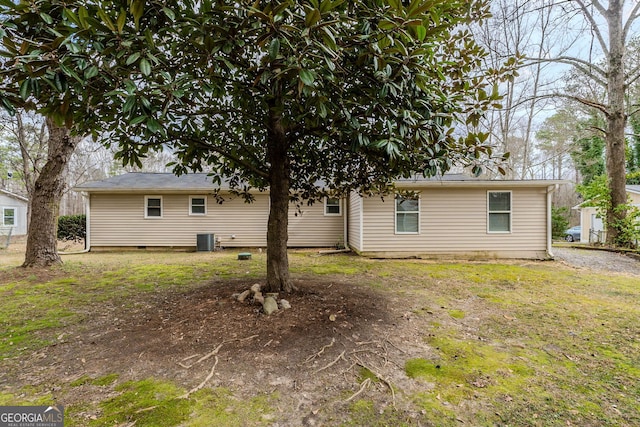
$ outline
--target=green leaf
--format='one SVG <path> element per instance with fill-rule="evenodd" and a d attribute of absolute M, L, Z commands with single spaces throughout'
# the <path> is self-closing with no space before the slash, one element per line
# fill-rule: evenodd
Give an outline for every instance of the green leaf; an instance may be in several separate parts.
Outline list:
<path fill-rule="evenodd" d="M 170 9 L 166 7 L 163 7 L 162 9 L 164 13 L 171 21 L 175 21 L 175 13 Z"/>
<path fill-rule="evenodd" d="M 148 120 L 147 119 L 146 125 L 148 130 L 155 134 L 159 132 L 162 128 L 158 122 L 154 119 L 152 118 Z"/>
<path fill-rule="evenodd" d="M 140 58 L 140 52 L 135 52 L 128 57 L 125 63 L 127 64 L 125 65 L 130 65 L 135 62 Z"/>
<path fill-rule="evenodd" d="M 315 79 L 313 73 L 310 71 L 305 69 L 301 69 L 299 72 L 299 76 L 301 81 L 306 85 L 309 86 L 313 86 L 314 81 Z"/>
<path fill-rule="evenodd" d="M 137 116 L 130 121 L 131 126 L 132 125 L 136 125 L 141 123 L 147 120 L 148 117 L 143 115 L 141 116 Z"/>
<path fill-rule="evenodd" d="M 305 23 L 306 27 L 311 27 L 317 23 L 321 18 L 321 14 L 319 10 L 314 8 L 311 12 L 307 13 L 306 17 L 305 18 Z"/>
<path fill-rule="evenodd" d="M 269 56 L 271 60 L 272 60 L 276 59 L 279 53 L 280 46 L 280 42 L 278 38 L 277 37 L 273 39 L 272 40 L 269 46 Z"/>
<path fill-rule="evenodd" d="M 83 28 L 89 28 L 89 24 L 88 21 L 89 15 L 87 10 L 85 6 L 80 6 L 78 10 L 78 16 L 80 23 Z"/>
<path fill-rule="evenodd" d="M 97 14 L 100 19 L 110 30 L 115 32 L 116 28 L 113 22 L 109 16 L 101 9 L 98 9 Z"/>
<path fill-rule="evenodd" d="M 15 114 L 15 108 L 11 102 L 6 98 L 4 97 L 0 97 L 0 100 L 3 106 L 8 113 L 12 116 L 16 115 Z"/>
<path fill-rule="evenodd" d="M 401 0 L 388 0 L 388 2 L 392 9 L 394 9 L 398 11 L 401 11 L 402 9 L 402 4 Z"/>
<path fill-rule="evenodd" d="M 151 65 L 149 61 L 145 58 L 141 58 L 139 66 L 140 70 L 143 75 L 147 76 L 151 74 Z"/>
<path fill-rule="evenodd" d="M 134 19 L 136 29 L 139 29 L 139 23 L 140 19 L 143 15 L 144 11 L 144 0 L 133 0 L 130 7 L 130 11 Z"/>
<path fill-rule="evenodd" d="M 47 13 L 41 12 L 40 13 L 40 17 L 49 25 L 51 25 L 53 22 L 53 18 L 49 15 Z"/>
<path fill-rule="evenodd" d="M 30 81 L 29 79 L 25 79 L 20 85 L 19 91 L 22 99 L 25 100 L 27 99 L 30 93 L 31 89 L 30 85 Z"/>
<path fill-rule="evenodd" d="M 135 106 L 136 100 L 135 96 L 131 96 L 127 98 L 123 106 L 123 112 L 126 113 L 130 112 L 133 108 Z"/>
<path fill-rule="evenodd" d="M 422 25 L 418 25 L 420 26 L 415 27 L 416 35 L 419 41 L 422 42 L 423 42 L 425 38 L 427 33 L 427 29 Z"/>
<path fill-rule="evenodd" d="M 87 81 L 88 80 L 98 75 L 99 73 L 98 67 L 94 65 L 91 66 L 84 70 L 84 77 Z"/>
<path fill-rule="evenodd" d="M 117 19 L 117 24 L 118 34 L 122 34 L 126 22 L 126 18 L 127 14 L 125 10 L 121 8 L 119 15 Z"/>
<path fill-rule="evenodd" d="M 392 21 L 388 20 L 384 19 L 386 20 L 381 20 L 378 25 L 379 25 L 379 28 L 383 30 L 391 30 L 395 28 L 396 26 L 396 24 Z"/>

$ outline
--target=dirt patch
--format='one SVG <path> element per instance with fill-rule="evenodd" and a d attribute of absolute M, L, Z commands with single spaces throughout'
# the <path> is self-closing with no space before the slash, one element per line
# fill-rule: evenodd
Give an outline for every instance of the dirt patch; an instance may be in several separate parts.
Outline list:
<path fill-rule="evenodd" d="M 151 377 L 171 380 L 189 390 L 199 385 L 207 377 L 215 363 L 215 373 L 206 386 L 231 388 L 239 396 L 253 396 L 260 393 L 276 393 L 280 396 L 277 419 L 285 425 L 314 425 L 326 416 L 336 416 L 335 406 L 347 405 L 348 398 L 360 389 L 359 371 L 364 367 L 384 379 L 367 388 L 368 399 L 374 397 L 381 408 L 398 404 L 389 386 L 409 381 L 404 372 L 404 361 L 411 357 L 430 358 L 431 350 L 420 338 L 425 327 L 410 311 L 410 302 L 390 293 L 335 280 L 328 282 L 311 276 L 297 281 L 298 292 L 284 296 L 294 308 L 280 311 L 268 317 L 263 314 L 258 303 L 236 301 L 232 295 L 249 288 L 254 281 L 214 281 L 185 293 L 153 293 L 146 300 L 122 301 L 118 304 L 98 307 L 83 323 L 59 337 L 59 342 L 32 355 L 29 359 L 18 361 L 9 375 L 22 384 L 45 384 L 53 379 L 62 384 L 68 384 L 83 376 L 95 378 L 118 372 L 121 381 Z M 57 391 L 57 398 L 66 405 L 83 402 L 92 391 L 86 387 L 65 388 Z M 412 384 L 402 384 L 402 390 L 409 391 Z M 405 417 L 415 418 L 420 415 L 406 412 Z M 98 414 L 86 413 L 88 418 Z"/>

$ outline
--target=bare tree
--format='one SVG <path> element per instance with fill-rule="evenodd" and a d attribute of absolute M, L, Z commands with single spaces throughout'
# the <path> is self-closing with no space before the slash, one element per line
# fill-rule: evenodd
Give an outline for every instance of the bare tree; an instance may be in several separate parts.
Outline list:
<path fill-rule="evenodd" d="M 621 243 L 618 224 L 627 216 L 623 206 L 627 203 L 625 168 L 625 131 L 628 118 L 634 107 L 626 102 L 627 89 L 640 77 L 640 67 L 627 67 L 627 46 L 632 40 L 634 26 L 640 17 L 640 2 L 625 0 L 573 0 L 569 2 L 557 0 L 551 6 L 552 13 L 565 16 L 569 24 L 562 31 L 571 31 L 573 23 L 577 24 L 576 32 L 590 35 L 590 44 L 586 44 L 583 38 L 579 43 L 573 42 L 571 51 L 555 52 L 547 57 L 529 57 L 529 65 L 552 62 L 569 65 L 595 86 L 599 86 L 605 95 L 604 99 L 590 96 L 583 93 L 561 92 L 549 93 L 548 96 L 568 98 L 600 112 L 605 118 L 604 132 L 606 144 L 606 166 L 611 203 L 607 213 L 607 242 L 611 244 Z"/>
<path fill-rule="evenodd" d="M 519 76 L 504 83 L 500 89 L 503 96 L 502 109 L 495 110 L 488 117 L 487 127 L 494 142 L 510 153 L 510 167 L 509 178 L 533 178 L 536 174 L 532 163 L 535 127 L 538 118 L 549 108 L 550 100 L 538 96 L 545 88 L 553 84 L 556 77 L 547 70 L 552 66 L 541 62 L 521 71 Z M 492 5 L 492 18 L 484 25 L 476 29 L 478 38 L 489 52 L 486 67 L 497 68 L 506 58 L 526 55 L 540 57 L 546 55 L 554 41 L 550 36 L 551 29 L 558 24 L 558 17 L 551 14 L 548 8 L 539 6 L 548 4 L 552 0 L 545 0 L 535 3 L 528 0 L 493 0 Z"/>

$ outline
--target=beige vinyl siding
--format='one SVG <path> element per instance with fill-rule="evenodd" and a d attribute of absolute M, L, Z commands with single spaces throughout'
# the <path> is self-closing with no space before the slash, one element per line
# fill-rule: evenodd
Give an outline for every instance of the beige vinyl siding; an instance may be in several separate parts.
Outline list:
<path fill-rule="evenodd" d="M 344 199 L 341 203 L 341 215 L 324 215 L 324 201 L 319 201 L 310 206 L 302 206 L 299 212 L 294 204 L 291 204 L 289 208 L 289 232 L 288 247 L 334 247 L 339 243 L 344 244 Z"/>
<path fill-rule="evenodd" d="M 356 251 L 363 251 L 362 238 L 362 218 L 363 210 L 362 212 L 363 199 L 361 196 L 354 192 L 349 196 L 348 219 L 348 243 L 350 248 Z"/>
<path fill-rule="evenodd" d="M 190 215 L 190 196 L 198 196 L 198 194 L 162 194 L 152 192 L 143 194 L 113 194 L 95 193 L 91 195 L 90 234 L 91 247 L 195 247 L 197 234 L 215 234 L 222 247 L 265 247 L 269 205 L 268 194 L 256 194 L 254 203 L 248 204 L 239 198 L 227 199 L 221 204 L 217 203 L 214 197 L 207 197 L 207 215 Z M 318 203 L 311 207 L 305 207 L 303 216 L 295 217 L 295 209 L 290 210 L 289 246 L 307 247 L 320 246 L 334 246 L 343 235 L 343 216 L 323 216 L 323 203 Z M 162 218 L 145 218 L 145 196 L 162 196 Z"/>
<path fill-rule="evenodd" d="M 545 257 L 547 245 L 546 232 L 547 227 L 546 188 L 491 188 L 491 191 L 512 191 L 511 219 L 512 229 L 511 233 L 487 233 L 487 188 L 432 188 L 414 189 L 420 192 L 420 234 L 395 234 L 394 197 L 376 198 L 367 198 L 363 200 L 364 220 L 363 227 L 365 252 L 390 253 L 396 252 L 410 255 L 453 254 L 494 257 Z"/>

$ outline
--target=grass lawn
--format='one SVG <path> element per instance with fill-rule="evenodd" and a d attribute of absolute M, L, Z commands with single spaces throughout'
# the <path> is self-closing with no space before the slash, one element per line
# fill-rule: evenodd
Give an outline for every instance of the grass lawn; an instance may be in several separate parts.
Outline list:
<path fill-rule="evenodd" d="M 235 301 L 231 295 L 265 278 L 265 254 L 255 253 L 250 261 L 237 261 L 235 251 L 209 253 L 92 253 L 65 257 L 63 266 L 44 270 L 19 269 L 20 254 L 0 253 L 0 405 L 64 404 L 66 426 L 243 426 L 247 425 L 438 426 L 568 426 L 640 426 L 640 276 L 576 270 L 555 262 L 440 263 L 416 260 L 374 260 L 343 254 L 318 257 L 313 252 L 297 251 L 290 254 L 292 275 L 300 292 L 287 298 L 293 307 L 266 318 L 255 304 Z"/>

